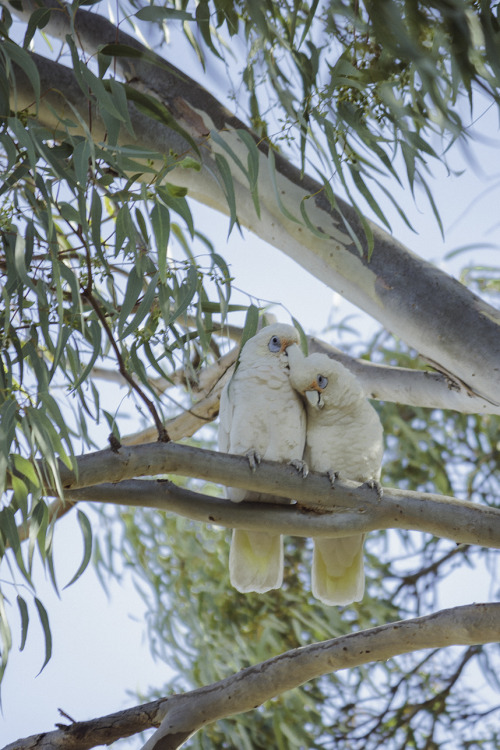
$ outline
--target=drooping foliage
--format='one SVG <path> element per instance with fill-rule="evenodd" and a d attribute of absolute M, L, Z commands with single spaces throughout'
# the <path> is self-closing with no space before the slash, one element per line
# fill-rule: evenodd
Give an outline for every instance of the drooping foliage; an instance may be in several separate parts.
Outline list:
<path fill-rule="evenodd" d="M 75 468 L 75 456 L 103 445 L 109 432 L 117 442 L 133 418 L 155 425 L 160 439 L 166 439 L 163 421 L 189 403 L 189 388 L 206 364 L 217 359 L 221 338 L 240 307 L 232 304 L 229 259 L 212 244 L 209 228 L 198 226 L 192 202 L 171 174 L 176 169 L 199 171 L 199 150 L 159 101 L 116 74 L 111 48 L 90 56 L 80 50 L 78 33 L 69 34 L 56 54 L 41 33 L 51 34 L 52 15 L 62 11 L 44 3 L 30 15 L 18 0 L 3 5 L 0 27 L 0 361 L 0 484 L 3 495 L 0 519 L 2 676 L 11 646 L 8 607 L 18 607 L 24 646 L 32 614 L 39 616 L 46 638 L 45 663 L 52 651 L 49 617 L 33 586 L 33 567 L 41 562 L 59 587 L 53 557 L 51 495 L 62 494 L 57 462 Z M 461 0 L 352 2 L 177 1 L 146 6 L 133 2 L 117 6 L 120 26 L 126 17 L 133 34 L 150 38 L 157 53 L 175 61 L 190 47 L 200 62 L 186 73 L 213 70 L 214 90 L 267 145 L 321 178 L 331 199 L 337 191 L 387 224 L 383 202 L 395 202 L 392 185 L 424 186 L 434 207 L 428 175 L 453 141 L 469 137 L 469 109 L 499 103 L 499 4 Z M 176 688 L 204 684 L 285 649 L 376 624 L 432 611 L 441 583 L 456 564 L 480 564 L 490 571 L 494 556 L 414 534 L 372 534 L 367 547 L 369 591 L 364 603 L 345 611 L 320 607 L 307 593 L 310 549 L 306 542 L 289 539 L 287 578 L 283 590 L 266 597 L 243 597 L 227 588 L 227 533 L 144 511 L 117 515 L 102 511 L 110 521 L 109 541 L 145 582 L 151 609 L 150 632 L 154 653 L 177 663 Z M 254 715 L 219 724 L 192 740 L 192 747 L 376 747 L 387 741 L 394 747 L 443 747 L 443 737 L 467 747 L 495 741 L 495 713 L 484 715 L 465 686 L 470 665 L 479 664 L 494 686 L 497 653 L 489 647 L 413 657 L 321 680 L 284 696 Z M 497 503 L 497 418 L 469 416 L 385 404 L 380 407 L 388 438 L 383 480 L 390 485 L 449 494 L 490 504 Z M 50 128 L 36 118 L 44 98 L 34 51 L 70 68 L 90 118 L 62 98 Z M 135 146 L 131 107 L 177 131 L 187 149 L 160 153 Z M 99 367 L 118 372 L 130 387 L 130 398 L 110 408 L 103 398 L 96 377 Z M 377 338 L 372 357 L 394 364 L 416 366 L 415 354 Z M 463 281 L 483 293 L 498 291 L 498 270 L 468 270 Z M 67 578 L 81 576 L 90 559 L 92 528 L 83 510 L 78 511 L 85 552 Z M 159 395 L 155 378 L 170 380 L 180 368 L 184 387 L 176 405 Z M 227 197 L 232 228 L 237 218 L 231 173 L 220 156 L 218 179 Z M 248 141 L 249 163 L 243 166 L 258 214 L 254 142 Z M 29 110 L 18 106 L 22 73 L 30 79 L 33 92 Z M 101 538 L 103 576 L 114 570 Z M 85 3 L 76 3 L 65 10 L 73 24 Z M 108 7 L 97 1 L 91 10 L 106 16 Z M 247 334 L 255 322 L 255 308 L 249 308 Z M 115 56 L 131 54 L 123 45 Z"/>

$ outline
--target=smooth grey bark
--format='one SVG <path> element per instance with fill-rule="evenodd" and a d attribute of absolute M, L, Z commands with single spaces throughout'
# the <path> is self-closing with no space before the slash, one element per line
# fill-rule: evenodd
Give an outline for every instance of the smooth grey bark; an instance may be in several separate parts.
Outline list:
<path fill-rule="evenodd" d="M 285 652 L 279 656 L 246 669 L 224 680 L 191 693 L 191 703 L 182 702 L 182 697 L 166 705 L 166 715 L 160 727 L 144 745 L 142 750 L 177 750 L 189 736 L 202 727 L 224 717 L 251 710 L 283 692 L 324 674 L 372 662 L 386 660 L 400 654 L 431 648 L 441 648 L 452 645 L 472 645 L 499 641 L 500 604 L 476 604 L 445 610 L 423 617 L 393 623 Z M 178 736 L 188 735 L 179 743 Z"/>
<path fill-rule="evenodd" d="M 78 476 L 61 466 L 61 482 L 68 500 L 85 500 L 168 509 L 196 520 L 228 526 L 259 530 L 272 527 L 280 532 L 302 536 L 344 536 L 354 531 L 368 531 L 380 528 L 396 528 L 415 529 L 449 538 L 458 543 L 471 543 L 500 548 L 500 510 L 445 496 L 386 488 L 381 498 L 371 487 L 339 478 L 332 490 L 328 476 L 312 472 L 304 479 L 293 467 L 264 460 L 253 473 L 246 458 L 173 443 L 158 443 L 100 451 L 78 458 Z M 138 476 L 153 476 L 159 474 L 174 474 L 199 478 L 228 486 L 241 487 L 282 498 L 293 498 L 300 506 L 272 506 L 256 503 L 237 504 L 181 489 L 167 481 L 126 481 Z M 309 514 L 303 511 L 308 508 L 313 511 Z"/>
<path fill-rule="evenodd" d="M 261 202 L 261 218 L 255 214 L 249 189 L 231 159 L 239 221 L 287 254 L 309 271 L 376 319 L 467 389 L 499 406 L 498 381 L 500 370 L 500 313 L 439 269 L 418 257 L 373 223 L 374 251 L 369 260 L 359 218 L 355 210 L 338 197 L 337 209 L 332 209 L 319 183 L 298 170 L 279 155 L 275 154 L 279 199 L 270 185 L 267 144 L 259 141 L 260 157 L 259 191 Z M 116 62 L 123 76 L 133 84 L 155 94 L 196 142 L 203 143 L 201 173 L 184 169 L 173 173 L 177 182 L 187 187 L 192 197 L 228 214 L 227 203 L 217 178 L 215 153 L 226 153 L 210 135 L 214 129 L 244 162 L 249 152 L 236 131 L 247 127 L 197 83 L 169 63 L 167 69 L 160 57 L 156 66 L 143 59 L 117 57 Z M 78 10 L 74 17 L 75 39 L 88 52 L 95 52 L 102 43 L 117 42 L 147 52 L 137 41 L 94 13 Z M 144 127 L 136 127 L 137 143 L 164 153 L 171 149 L 179 153 L 188 147 L 178 134 L 144 118 Z M 70 72 L 63 73 L 60 66 L 52 67 L 47 78 L 47 62 L 35 58 L 42 75 L 42 89 L 53 99 L 53 83 L 78 106 L 74 98 L 75 84 Z M 66 6 L 53 3 L 54 11 L 46 30 L 61 37 L 71 31 L 70 14 Z M 311 223 L 324 235 L 319 237 L 302 224 L 284 215 L 279 204 L 284 203 L 293 216 L 300 217 L 300 205 L 305 200 Z M 43 101 L 38 117 L 54 126 L 54 118 Z M 346 220 L 364 248 L 362 256 L 344 227 Z M 27 18 L 30 6 L 19 12 L 9 4 L 11 11 Z M 21 81 L 18 92 L 22 102 L 26 84 Z M 138 114 L 131 105 L 135 125 Z"/>
<path fill-rule="evenodd" d="M 420 370 L 376 364 L 365 360 L 352 357 L 339 349 L 315 337 L 308 337 L 308 353 L 321 352 L 340 362 L 356 376 L 368 398 L 434 409 L 447 409 L 470 414 L 500 414 L 500 406 L 496 406 L 472 393 L 443 373 L 427 370 Z M 230 374 L 237 355 L 237 348 L 233 348 L 217 362 L 200 371 L 198 382 L 190 383 L 190 391 L 195 399 L 189 413 L 185 412 L 170 420 L 166 425 L 169 434 L 174 441 L 192 434 L 196 428 L 217 415 L 218 397 L 226 381 L 225 374 Z M 182 369 L 173 373 L 169 380 L 162 378 L 154 378 L 150 381 L 159 394 L 174 386 L 186 384 L 186 374 Z M 122 439 L 125 444 L 135 444 L 154 441 L 157 432 L 153 427 Z M 110 381 L 129 387 L 117 370 L 105 370 L 93 368 L 91 375 L 96 378 Z"/>
<path fill-rule="evenodd" d="M 222 718 L 249 711 L 284 692 L 322 675 L 424 649 L 442 648 L 454 645 L 475 645 L 497 642 L 500 637 L 500 603 L 470 605 L 443 610 L 427 616 L 392 623 L 291 650 L 265 661 L 247 668 L 223 680 L 186 693 L 180 694 L 91 721 L 77 722 L 74 726 L 32 736 L 10 744 L 2 750 L 88 750 L 106 741 L 106 735 L 99 731 L 102 727 L 106 730 L 120 721 L 128 730 L 120 736 L 130 736 L 134 723 L 138 718 L 136 733 L 148 726 L 160 726 L 144 746 L 142 750 L 177 750 L 199 729 Z M 96 730 L 93 738 L 91 729 L 94 723 Z M 119 739 L 117 733 L 108 739 Z M 144 716 L 151 721 L 145 726 Z"/>
<path fill-rule="evenodd" d="M 418 531 L 449 539 L 458 544 L 471 544 L 500 549 L 500 510 L 437 495 L 384 488 L 383 498 L 379 498 L 373 489 L 340 481 L 337 489 L 332 490 L 326 478 L 311 475 L 311 479 L 323 488 L 292 505 L 246 502 L 240 504 L 184 489 L 167 480 L 128 480 L 115 484 L 102 484 L 69 491 L 65 494 L 66 501 L 100 502 L 135 507 L 150 507 L 172 512 L 190 519 L 228 528 L 239 528 L 258 531 L 273 531 L 294 536 L 335 538 L 382 529 L 402 529 Z M 270 467 L 276 477 L 282 475 Z M 259 486 L 266 487 L 267 483 L 260 481 Z M 252 481 L 246 481 L 245 486 L 252 486 Z M 304 494 L 303 488 L 296 493 Z"/>

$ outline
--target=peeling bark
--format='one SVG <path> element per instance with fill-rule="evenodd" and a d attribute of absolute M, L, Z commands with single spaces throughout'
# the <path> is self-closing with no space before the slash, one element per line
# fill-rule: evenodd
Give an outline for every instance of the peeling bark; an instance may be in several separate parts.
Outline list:
<path fill-rule="evenodd" d="M 248 186 L 243 182 L 237 167 L 231 161 L 239 220 L 244 225 L 294 259 L 308 271 L 374 317 L 390 330 L 445 372 L 449 373 L 471 392 L 498 406 L 498 379 L 500 371 L 500 313 L 441 270 L 419 258 L 373 223 L 374 249 L 370 260 L 359 218 L 355 210 L 338 197 L 336 209 L 332 209 L 319 182 L 303 175 L 280 155 L 275 155 L 279 201 L 269 181 L 268 145 L 259 141 L 260 157 L 259 191 L 262 217 L 256 216 Z M 132 84 L 157 96 L 192 138 L 201 145 L 202 167 L 201 172 L 185 169 L 172 173 L 178 183 L 187 187 L 192 197 L 226 214 L 228 207 L 216 176 L 215 155 L 224 151 L 209 134 L 214 129 L 244 162 L 248 151 L 236 130 L 249 129 L 196 82 L 158 56 L 158 66 L 150 64 L 145 57 L 141 59 L 116 58 L 118 69 Z M 86 121 L 88 117 L 88 107 L 70 71 L 62 66 L 34 56 L 41 75 L 43 96 L 38 119 L 56 130 L 58 125 L 50 104 L 65 116 L 64 96 L 71 101 Z M 76 40 L 88 52 L 94 52 L 104 42 L 117 42 L 151 54 L 134 39 L 117 29 L 107 20 L 87 11 L 78 10 L 75 16 Z M 131 103 L 130 110 L 138 144 L 165 153 L 170 152 L 183 153 L 190 149 L 179 134 L 140 114 Z M 70 32 L 70 16 L 65 6 L 52 3 L 55 8 L 46 30 L 60 37 Z M 310 221 L 322 235 L 313 234 L 301 221 L 294 221 L 283 214 L 278 201 L 284 203 L 292 217 L 300 217 L 300 206 L 305 200 Z M 18 97 L 24 107 L 33 102 L 32 86 L 20 72 L 18 79 Z M 104 139 L 103 124 L 94 112 L 93 133 L 98 140 Z M 346 221 L 364 249 L 361 254 L 346 230 Z M 28 18 L 30 5 L 26 3 L 24 11 L 10 10 Z"/>

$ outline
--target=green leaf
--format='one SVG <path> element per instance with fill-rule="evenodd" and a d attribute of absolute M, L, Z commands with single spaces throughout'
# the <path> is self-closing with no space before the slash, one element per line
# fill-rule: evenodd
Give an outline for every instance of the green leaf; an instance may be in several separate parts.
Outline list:
<path fill-rule="evenodd" d="M 36 543 L 38 546 L 39 552 L 43 561 L 45 562 L 47 554 L 46 536 L 49 520 L 49 516 L 47 506 L 43 500 L 39 500 L 33 509 L 31 516 L 29 528 L 29 540 L 28 557 L 31 561 Z"/>
<path fill-rule="evenodd" d="M 195 17 L 186 11 L 173 8 L 153 6 L 152 5 L 140 9 L 135 15 L 139 20 L 151 22 L 160 22 L 166 20 L 195 21 Z"/>
<path fill-rule="evenodd" d="M 0 407 L 0 489 L 3 495 L 6 483 L 8 464 L 8 458 L 11 450 L 11 446 L 14 439 L 18 418 L 18 406 L 16 402 L 13 398 L 8 398 Z"/>
<path fill-rule="evenodd" d="M 80 189 L 84 189 L 87 185 L 91 158 L 92 147 L 88 140 L 81 140 L 75 147 L 73 154 L 73 160 L 76 177 Z M 86 213 L 80 211 L 78 220 L 83 226 L 87 226 Z"/>
<path fill-rule="evenodd" d="M 5 600 L 0 590 L 0 627 L 1 651 L 0 674 L 0 682 L 4 674 L 8 659 L 8 656 L 12 646 L 12 637 L 10 628 L 8 622 L 5 606 Z"/>
<path fill-rule="evenodd" d="M 123 330 L 129 316 L 137 304 L 142 292 L 144 279 L 139 274 L 137 267 L 135 265 L 130 271 L 126 287 L 125 294 L 121 307 L 120 314 L 118 320 L 118 330 L 120 338 L 123 338 Z"/>
<path fill-rule="evenodd" d="M 12 491 L 13 489 L 12 504 L 13 508 L 21 511 L 23 522 L 26 522 L 28 518 L 28 488 L 25 482 L 19 477 L 12 473 L 11 479 Z"/>
<path fill-rule="evenodd" d="M 9 40 L 3 38 L 2 43 L 2 52 L 6 55 L 24 71 L 34 91 L 37 109 L 39 107 L 40 99 L 40 80 L 38 70 L 33 60 L 28 52 Z"/>
<path fill-rule="evenodd" d="M 157 292 L 157 287 L 159 276 L 159 271 L 153 277 L 149 284 L 141 302 L 137 310 L 132 319 L 122 331 L 119 337 L 122 339 L 138 329 L 140 325 L 148 313 L 150 312 L 153 301 Z"/>
<path fill-rule="evenodd" d="M 36 596 L 34 599 L 37 609 L 40 621 L 43 629 L 45 641 L 45 659 L 39 673 L 41 673 L 50 659 L 52 654 L 52 639 L 47 611 L 41 601 Z"/>
<path fill-rule="evenodd" d="M 115 258 L 125 244 L 124 250 L 127 251 L 131 245 L 133 245 L 135 234 L 135 230 L 128 205 L 121 205 L 116 217 L 115 228 Z"/>
<path fill-rule="evenodd" d="M 156 240 L 156 244 L 158 256 L 158 267 L 160 276 L 160 280 L 162 284 L 166 283 L 168 266 L 168 245 L 170 233 L 170 212 L 168 208 L 160 203 L 156 203 L 151 213 L 151 220 Z"/>
<path fill-rule="evenodd" d="M 312 223 L 307 213 L 306 204 L 307 200 L 309 200 L 311 196 L 306 196 L 301 200 L 300 207 L 301 214 L 304 220 L 304 223 L 313 234 L 323 240 L 327 239 L 327 234 L 320 229 L 316 228 Z"/>
<path fill-rule="evenodd" d="M 158 187 L 157 192 L 162 201 L 170 208 L 182 217 L 186 223 L 192 238 L 195 233 L 192 215 L 188 204 L 185 198 L 187 192 L 185 188 L 179 187 L 170 183 Z M 175 227 L 172 223 L 172 230 L 175 231 Z"/>
<path fill-rule="evenodd" d="M 434 199 L 431 191 L 427 183 L 420 174 L 419 176 L 420 178 L 419 182 L 424 189 L 427 195 L 428 199 L 433 211 L 435 218 L 440 230 L 441 235 L 444 241 L 445 235 L 444 229 L 437 205 Z"/>
<path fill-rule="evenodd" d="M 97 359 L 101 354 L 101 326 L 97 320 L 91 319 L 88 323 L 86 329 L 87 338 L 89 338 L 91 342 L 92 352 L 89 360 L 83 371 L 80 371 L 79 376 L 73 384 L 72 386 L 73 390 L 77 390 L 82 383 L 86 382 L 87 378 L 93 367 Z"/>
<path fill-rule="evenodd" d="M 208 0 L 200 0 L 196 8 L 196 20 L 198 27 L 200 30 L 204 41 L 214 55 L 220 59 L 223 59 L 214 46 L 212 40 L 212 36 L 210 26 L 210 9 Z"/>
<path fill-rule="evenodd" d="M 12 548 L 18 568 L 30 586 L 33 586 L 30 574 L 26 568 L 22 554 L 21 543 L 13 509 L 11 506 L 5 506 L 0 512 L 0 530 L 7 544 Z"/>
<path fill-rule="evenodd" d="M 380 207 L 373 196 L 372 192 L 367 187 L 357 166 L 353 166 L 349 166 L 350 173 L 354 183 L 361 194 L 365 199 L 370 207 L 376 215 L 390 231 L 391 230 L 391 226 Z"/>
<path fill-rule="evenodd" d="M 258 180 L 261 157 L 262 155 L 258 148 L 252 135 L 246 130 L 240 129 L 236 131 L 248 149 L 247 166 L 247 175 L 254 205 L 257 216 L 260 218 L 260 204 L 258 192 Z"/>
<path fill-rule="evenodd" d="M 274 191 L 276 201 L 282 214 L 288 219 L 294 223 L 301 224 L 301 221 L 291 213 L 284 205 L 281 198 L 280 192 L 278 188 L 277 181 L 276 169 L 274 152 L 270 148 L 268 158 L 270 180 Z"/>
<path fill-rule="evenodd" d="M 37 29 L 43 29 L 49 21 L 51 16 L 51 8 L 37 8 L 32 13 L 29 19 L 23 43 L 23 47 L 27 49 Z"/>
<path fill-rule="evenodd" d="M 181 285 L 176 296 L 177 305 L 171 316 L 171 321 L 173 322 L 185 313 L 195 294 L 198 287 L 198 274 L 196 266 L 190 266 L 186 276 Z"/>
<path fill-rule="evenodd" d="M 307 336 L 304 331 L 297 319 L 292 316 L 292 321 L 293 325 L 299 333 L 300 339 L 300 345 L 303 352 L 306 357 L 308 353 L 308 341 Z"/>
<path fill-rule="evenodd" d="M 252 337 L 257 333 L 260 313 L 259 308 L 252 304 L 248 308 L 242 333 L 240 344 L 240 351 L 248 339 Z"/>
<path fill-rule="evenodd" d="M 247 170 L 241 160 L 231 147 L 225 138 L 216 130 L 212 130 L 210 133 L 210 136 L 213 141 L 224 149 L 231 157 L 243 173 L 247 176 Z"/>
<path fill-rule="evenodd" d="M 198 146 L 188 131 L 181 127 L 166 107 L 157 99 L 128 85 L 124 85 L 125 92 L 128 100 L 133 101 L 139 110 L 168 126 L 171 129 L 183 137 L 197 155 L 200 156 L 200 154 Z"/>
<path fill-rule="evenodd" d="M 24 599 L 19 595 L 17 597 L 17 601 L 21 619 L 21 637 L 20 652 L 24 649 L 26 642 L 27 635 L 29 622 L 29 617 L 28 608 L 26 603 Z"/>
<path fill-rule="evenodd" d="M 86 66 L 81 66 L 81 72 L 83 79 L 87 82 L 88 86 L 96 98 L 99 108 L 106 111 L 106 112 L 119 121 L 125 122 L 125 119 L 115 104 L 103 81 L 92 73 Z"/>
<path fill-rule="evenodd" d="M 31 461 L 20 455 L 17 454 L 12 457 L 15 470 L 25 478 L 33 487 L 37 487 L 40 485 L 40 481 L 33 463 Z"/>
<path fill-rule="evenodd" d="M 229 236 L 235 223 L 239 226 L 236 210 L 236 202 L 233 179 L 228 161 L 222 154 L 215 154 L 215 160 L 223 183 L 222 187 L 227 201 L 230 213 L 230 224 L 228 234 Z"/>
<path fill-rule="evenodd" d="M 77 571 L 73 577 L 64 588 L 67 588 L 73 584 L 83 573 L 86 569 L 90 561 L 92 554 L 92 531 L 90 523 L 86 515 L 82 511 L 78 510 L 77 515 L 78 521 L 82 532 L 84 547 L 84 552 L 82 561 Z"/>
<path fill-rule="evenodd" d="M 102 257 L 101 238 L 102 205 L 100 196 L 96 188 L 94 186 L 92 193 L 90 216 L 90 225 L 92 241 L 100 257 Z"/>

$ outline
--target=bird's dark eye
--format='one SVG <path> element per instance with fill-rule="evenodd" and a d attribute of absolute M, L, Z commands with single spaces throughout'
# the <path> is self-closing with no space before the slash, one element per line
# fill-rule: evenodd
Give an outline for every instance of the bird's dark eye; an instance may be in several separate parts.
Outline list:
<path fill-rule="evenodd" d="M 270 340 L 268 346 L 269 350 L 274 353 L 279 352 L 281 349 L 281 342 L 279 337 L 277 336 L 273 336 Z"/>
<path fill-rule="evenodd" d="M 318 387 L 322 390 L 323 390 L 327 387 L 328 383 L 328 379 L 327 377 L 320 374 L 317 377 L 317 381 Z"/>

